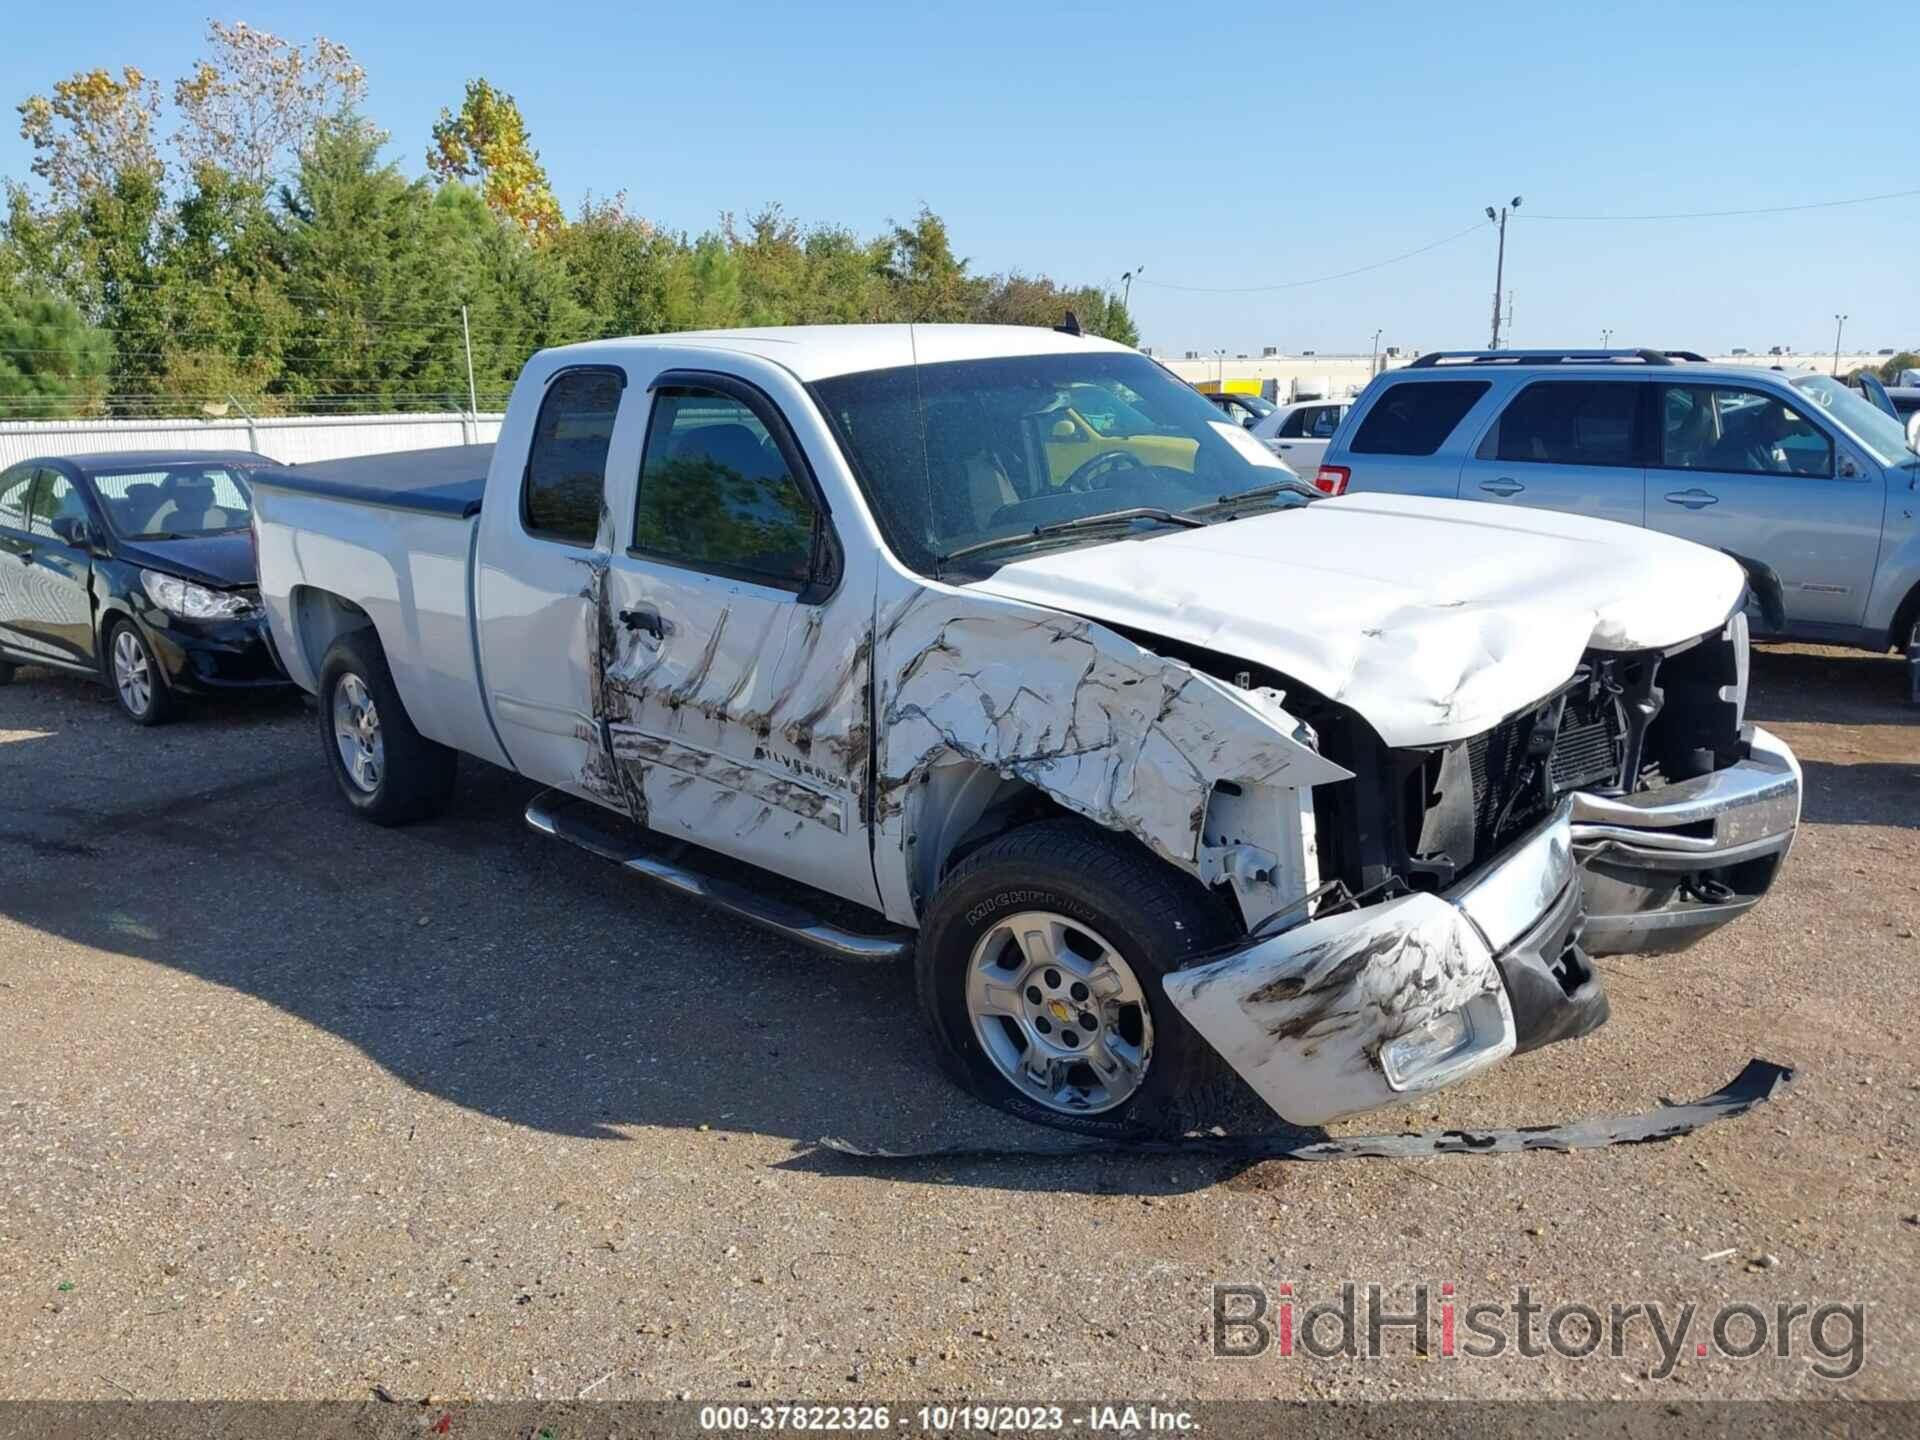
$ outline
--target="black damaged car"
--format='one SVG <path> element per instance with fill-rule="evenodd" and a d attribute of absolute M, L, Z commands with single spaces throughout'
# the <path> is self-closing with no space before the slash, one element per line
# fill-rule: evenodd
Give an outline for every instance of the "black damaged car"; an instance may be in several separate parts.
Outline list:
<path fill-rule="evenodd" d="M 140 724 L 160 724 L 175 713 L 179 696 L 269 690 L 289 685 L 272 650 L 259 600 L 250 530 L 251 474 L 274 463 L 257 453 L 176 451 L 107 453 L 27 460 L 0 472 L 0 685 L 11 681 L 21 665 L 36 665 L 98 677 L 110 686 L 126 714 Z"/>

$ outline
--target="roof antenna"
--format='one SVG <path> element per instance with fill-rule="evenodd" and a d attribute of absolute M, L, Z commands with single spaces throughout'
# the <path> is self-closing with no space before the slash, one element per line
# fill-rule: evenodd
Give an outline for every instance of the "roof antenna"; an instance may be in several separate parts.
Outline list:
<path fill-rule="evenodd" d="M 1077 337 L 1082 336 L 1084 332 L 1074 312 L 1069 308 L 1065 313 L 1062 323 L 1055 327 L 1056 331 Z"/>

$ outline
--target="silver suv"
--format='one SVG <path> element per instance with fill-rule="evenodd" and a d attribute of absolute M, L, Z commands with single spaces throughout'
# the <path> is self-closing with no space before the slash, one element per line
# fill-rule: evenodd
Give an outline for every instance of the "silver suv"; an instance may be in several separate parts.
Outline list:
<path fill-rule="evenodd" d="M 1920 661 L 1920 494 L 1920 462 L 1902 427 L 1836 378 L 1712 363 L 1685 351 L 1509 351 L 1431 353 L 1370 383 L 1330 444 L 1314 483 L 1326 493 L 1385 491 L 1562 510 L 1656 529 L 1722 550 L 1741 560 L 1753 581 L 1755 634 L 1882 650 L 1903 647 Z"/>

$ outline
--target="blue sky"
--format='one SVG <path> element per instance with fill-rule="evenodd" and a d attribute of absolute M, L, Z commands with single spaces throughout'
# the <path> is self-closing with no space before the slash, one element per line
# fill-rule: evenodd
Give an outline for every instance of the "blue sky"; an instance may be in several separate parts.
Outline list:
<path fill-rule="evenodd" d="M 1795 214 L 1665 222 L 1581 223 L 1534 216 L 1639 214 L 1787 205 L 1920 188 L 1911 120 L 1920 108 L 1920 5 L 1821 7 L 1747 0 L 1589 6 L 1372 3 L 1347 7 L 973 4 L 660 5 L 578 0 L 563 6 L 475 0 L 457 9 L 333 0 L 325 6 L 258 3 L 225 15 L 300 41 L 317 29 L 350 47 L 370 74 L 369 114 L 393 135 L 393 156 L 417 174 L 434 115 L 479 74 L 518 97 L 563 204 L 624 189 L 633 209 L 677 229 L 776 200 L 799 219 L 843 221 L 866 234 L 929 203 L 977 269 L 1043 271 L 1067 281 L 1108 282 L 1143 265 L 1132 299 L 1145 341 L 1173 353 L 1189 348 L 1365 350 L 1376 327 L 1390 343 L 1431 348 L 1485 343 L 1495 256 L 1490 227 L 1404 262 L 1338 281 L 1266 293 L 1212 294 L 1163 287 L 1249 287 L 1327 275 L 1406 252 L 1471 226 L 1486 204 L 1525 197 L 1507 240 L 1516 343 L 1637 343 L 1700 348 L 1831 347 L 1835 311 L 1849 312 L 1848 348 L 1920 343 L 1920 196 Z M 0 95 L 8 106 L 80 67 L 136 63 L 169 87 L 198 54 L 207 6 L 91 1 L 14 7 L 0 54 Z M 29 154 L 9 123 L 0 134 L 0 173 L 24 179 Z"/>

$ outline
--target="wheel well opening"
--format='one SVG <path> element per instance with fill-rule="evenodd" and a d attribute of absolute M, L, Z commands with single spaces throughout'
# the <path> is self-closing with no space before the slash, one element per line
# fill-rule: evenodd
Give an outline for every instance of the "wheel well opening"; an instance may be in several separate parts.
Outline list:
<path fill-rule="evenodd" d="M 1920 583 L 1917 583 L 1909 592 L 1897 610 L 1887 640 L 1887 648 L 1897 651 L 1904 651 L 1914 633 L 1916 625 L 1920 625 Z"/>
<path fill-rule="evenodd" d="M 1029 782 L 1003 776 L 989 766 L 957 759 L 933 766 L 922 779 L 911 825 L 912 846 L 911 877 L 915 908 L 922 913 L 944 877 L 967 856 L 1001 834 L 1038 820 L 1071 816 L 1071 812 Z"/>
<path fill-rule="evenodd" d="M 303 660 L 310 675 L 317 677 L 327 651 L 340 636 L 361 629 L 372 628 L 374 622 L 363 608 L 335 594 L 315 587 L 298 586 L 290 594 L 293 626 Z"/>

